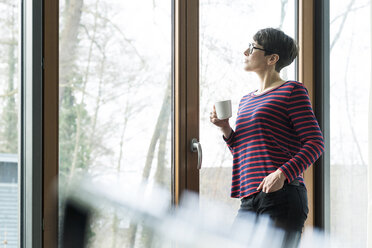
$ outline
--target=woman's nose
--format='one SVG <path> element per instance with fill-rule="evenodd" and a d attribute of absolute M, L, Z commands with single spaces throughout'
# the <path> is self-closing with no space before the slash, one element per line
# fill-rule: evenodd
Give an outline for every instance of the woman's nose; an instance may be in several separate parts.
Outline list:
<path fill-rule="evenodd" d="M 246 51 L 248 50 L 244 51 L 244 55 L 247 56 L 248 56 L 248 51 Z"/>

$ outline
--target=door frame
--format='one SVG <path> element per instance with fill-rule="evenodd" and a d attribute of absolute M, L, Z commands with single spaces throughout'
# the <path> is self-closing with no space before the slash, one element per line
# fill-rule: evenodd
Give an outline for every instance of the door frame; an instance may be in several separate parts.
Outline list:
<path fill-rule="evenodd" d="M 174 183 L 174 199 L 173 203 L 177 205 L 183 192 L 187 190 L 195 192 L 199 192 L 199 171 L 196 167 L 197 163 L 197 153 L 191 153 L 191 139 L 195 138 L 199 141 L 199 0 L 174 0 L 174 84 L 174 137 L 173 141 L 174 153 L 174 173 L 173 177 Z"/>
<path fill-rule="evenodd" d="M 175 0 L 174 39 L 174 61 L 175 65 L 174 70 L 174 109 L 175 113 L 174 124 L 174 150 L 175 154 L 174 169 L 174 203 L 178 205 L 181 193 L 185 190 L 190 190 L 199 193 L 199 171 L 196 169 L 197 157 L 196 153 L 191 153 L 189 148 L 191 139 L 195 137 L 199 140 L 199 31 L 199 0 Z M 314 109 L 323 107 L 316 105 L 316 88 L 314 80 L 314 58 L 315 54 L 314 43 L 314 31 L 315 13 L 314 8 L 315 0 L 296 0 L 298 22 L 296 25 L 298 38 L 299 52 L 297 73 L 299 81 L 303 82 L 307 89 Z M 322 204 L 315 205 L 313 201 L 320 202 L 315 195 L 314 170 L 312 165 L 304 172 L 304 177 L 308 192 L 309 210 L 309 214 L 305 225 L 309 226 L 313 226 L 315 222 L 314 218 L 323 206 Z"/>

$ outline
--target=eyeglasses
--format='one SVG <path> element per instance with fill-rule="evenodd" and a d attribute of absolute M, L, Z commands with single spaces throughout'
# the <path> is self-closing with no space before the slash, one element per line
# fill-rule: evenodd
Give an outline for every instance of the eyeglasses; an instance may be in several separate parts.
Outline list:
<path fill-rule="evenodd" d="M 256 47 L 251 43 L 249 43 L 248 51 L 250 55 L 251 54 L 252 54 L 254 49 L 255 49 L 271 53 L 273 52 L 270 51 L 262 48 Z"/>

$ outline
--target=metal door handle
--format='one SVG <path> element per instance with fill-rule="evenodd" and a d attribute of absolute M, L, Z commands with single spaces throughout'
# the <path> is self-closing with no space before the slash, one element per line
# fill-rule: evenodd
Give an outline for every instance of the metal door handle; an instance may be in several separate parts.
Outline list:
<path fill-rule="evenodd" d="M 198 160 L 197 169 L 201 169 L 202 161 L 202 149 L 201 145 L 197 140 L 196 138 L 193 138 L 191 142 L 191 151 L 193 152 L 197 152 L 198 154 Z"/>

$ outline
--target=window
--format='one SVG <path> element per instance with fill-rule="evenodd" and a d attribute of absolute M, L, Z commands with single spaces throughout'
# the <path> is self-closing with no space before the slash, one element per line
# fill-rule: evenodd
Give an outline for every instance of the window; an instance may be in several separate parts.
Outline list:
<path fill-rule="evenodd" d="M 331 150 L 330 183 L 330 192 L 331 233 L 341 240 L 342 247 L 367 247 L 367 204 L 368 196 L 367 192 L 368 138 L 368 111 L 369 97 L 371 60 L 370 21 L 370 1 L 359 0 L 353 1 L 344 0 L 342 1 L 330 0 L 330 117 Z"/>
<path fill-rule="evenodd" d="M 0 10 L 2 14 L 0 29 L 1 36 L 0 47 L 0 144 L 0 244 L 10 248 L 16 248 L 19 244 L 18 237 L 19 199 L 18 194 L 19 183 L 18 174 L 19 164 L 18 160 L 19 148 L 18 142 L 19 132 L 19 88 L 19 32 L 20 28 L 19 23 L 19 13 L 20 9 L 18 1 L 9 1 L 7 0 L 0 3 Z"/>

